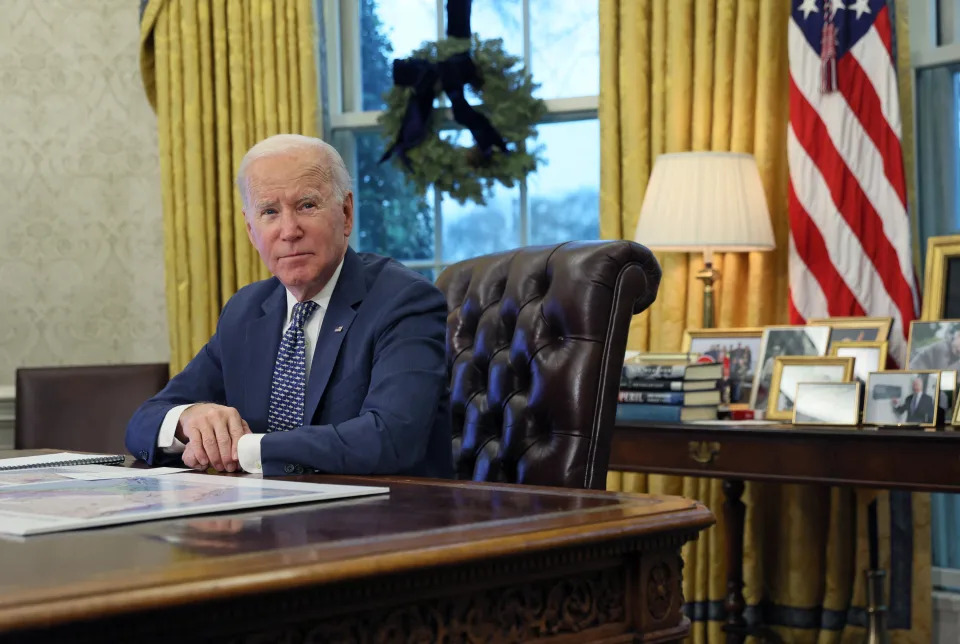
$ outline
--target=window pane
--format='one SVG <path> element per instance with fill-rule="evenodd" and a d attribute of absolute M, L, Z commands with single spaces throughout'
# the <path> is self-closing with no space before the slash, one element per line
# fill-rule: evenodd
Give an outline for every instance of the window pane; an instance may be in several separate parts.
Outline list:
<path fill-rule="evenodd" d="M 392 85 L 392 59 L 408 56 L 426 41 L 434 41 L 437 37 L 436 0 L 360 0 L 361 63 L 363 99 L 362 104 L 364 110 L 378 110 L 386 108 L 382 96 Z"/>
<path fill-rule="evenodd" d="M 469 201 L 462 205 L 445 194 L 442 200 L 441 207 L 443 222 L 443 259 L 448 262 L 452 262 L 519 246 L 519 187 L 506 188 L 497 182 L 491 196 L 487 194 L 485 207 Z"/>
<path fill-rule="evenodd" d="M 534 81 L 542 85 L 537 92 L 538 96 L 545 99 L 595 95 L 599 94 L 599 25 L 597 0 L 530 0 L 531 70 Z"/>
<path fill-rule="evenodd" d="M 434 255 L 434 238 L 433 197 L 432 190 L 426 195 L 419 194 L 414 186 L 407 181 L 405 175 L 390 162 L 378 163 L 385 147 L 385 142 L 378 133 L 359 133 L 355 135 L 356 155 L 356 207 L 357 249 L 387 255 L 399 260 L 432 259 Z"/>
<path fill-rule="evenodd" d="M 918 69 L 916 75 L 916 131 L 918 175 L 917 187 L 918 199 L 917 221 L 921 254 L 921 267 L 926 251 L 926 241 L 929 237 L 950 234 L 960 230 L 960 121 L 960 65 L 950 64 Z"/>
<path fill-rule="evenodd" d="M 537 172 L 528 177 L 528 194 L 530 237 L 530 245 L 549 244 L 572 240 L 598 239 L 599 235 L 599 187 L 600 175 L 599 120 L 589 120 L 539 125 L 537 142 L 543 146 L 544 163 L 539 166 Z"/>
<path fill-rule="evenodd" d="M 505 52 L 523 58 L 522 0 L 496 0 L 492 2 L 473 2 L 470 15 L 470 24 L 472 32 L 481 39 L 489 39 L 502 38 Z"/>
<path fill-rule="evenodd" d="M 503 40 L 503 48 L 507 54 L 518 57 L 520 61 L 517 67 L 523 67 L 523 13 L 521 0 L 496 0 L 492 2 L 473 2 L 470 17 L 471 29 L 474 34 L 483 40 L 499 38 Z M 469 103 L 478 105 L 481 101 L 468 85 L 465 89 L 465 95 Z"/>

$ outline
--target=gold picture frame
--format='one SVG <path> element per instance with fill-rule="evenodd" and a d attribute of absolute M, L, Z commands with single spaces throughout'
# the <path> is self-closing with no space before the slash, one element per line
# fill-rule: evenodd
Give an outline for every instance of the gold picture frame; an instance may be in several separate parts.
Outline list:
<path fill-rule="evenodd" d="M 681 351 L 689 352 L 694 338 L 754 338 L 752 337 L 761 338 L 763 331 L 763 327 L 732 327 L 729 328 L 685 329 L 682 340 Z"/>
<path fill-rule="evenodd" d="M 952 259 L 960 260 L 960 235 L 947 235 L 928 238 L 925 264 L 923 298 L 921 320 L 930 321 L 938 320 L 946 316 L 946 306 L 949 264 Z"/>
<path fill-rule="evenodd" d="M 882 341 L 889 340 L 889 335 L 893 320 L 892 317 L 833 317 L 831 318 L 816 318 L 808 320 L 807 324 L 818 326 L 832 326 L 831 335 L 829 342 L 832 343 L 844 340 L 835 340 L 833 330 L 866 329 L 877 329 L 877 337 L 874 341 Z"/>
<path fill-rule="evenodd" d="M 940 390 L 940 370 L 893 370 L 881 372 L 871 373 L 868 379 L 864 399 L 864 406 L 863 425 L 875 425 L 879 427 L 921 427 L 928 431 L 935 431 L 939 407 L 938 403 Z M 933 402 L 933 412 L 932 421 L 928 423 L 920 422 L 902 422 L 898 421 L 882 422 L 871 413 L 872 408 L 871 400 L 888 399 L 892 401 L 900 397 L 888 398 L 886 393 L 882 396 L 873 395 L 876 385 L 881 384 L 889 386 L 890 382 L 880 383 L 879 380 L 894 381 L 898 378 L 905 381 L 903 384 L 910 383 L 917 375 L 933 375 L 935 384 L 932 398 Z"/>
<path fill-rule="evenodd" d="M 957 370 L 941 370 L 938 383 L 939 388 L 938 401 L 948 392 L 949 402 L 949 409 L 938 405 L 945 415 L 943 424 L 946 431 L 954 431 L 954 418 L 956 414 L 956 410 L 958 398 L 957 394 L 958 374 Z M 945 380 L 949 380 L 949 386 L 945 385 Z"/>
<path fill-rule="evenodd" d="M 854 357 L 854 378 L 861 380 L 865 383 L 867 379 L 866 376 L 872 372 L 885 370 L 888 354 L 888 341 L 841 341 L 831 344 L 829 351 L 829 356 L 840 357 Z M 877 349 L 878 353 L 878 364 L 876 369 L 867 369 L 866 371 L 857 368 L 856 356 L 841 356 L 839 352 L 842 349 Z"/>
<path fill-rule="evenodd" d="M 770 394 L 767 400 L 766 420 L 793 420 L 793 406 L 789 409 L 781 409 L 779 404 L 784 371 L 792 367 L 833 367 L 842 369 L 841 380 L 814 380 L 808 376 L 803 376 L 796 382 L 849 382 L 852 377 L 854 361 L 852 357 L 793 356 L 792 356 L 779 356 L 775 358 L 770 387 Z M 791 397 L 791 403 L 795 397 L 795 385 Z"/>
<path fill-rule="evenodd" d="M 954 431 L 954 427 L 960 424 L 960 402 L 960 396 L 955 396 L 950 422 L 944 424 L 948 426 L 948 431 Z"/>
<path fill-rule="evenodd" d="M 913 351 L 915 340 L 915 328 L 921 325 L 926 326 L 938 324 L 960 324 L 960 319 L 937 319 L 935 320 L 912 320 L 909 326 L 909 330 L 907 338 L 907 353 L 906 351 L 907 361 L 906 365 L 909 370 L 914 357 Z M 947 369 L 949 365 L 938 366 L 936 365 L 929 365 L 925 367 L 921 367 L 921 371 L 930 368 Z M 925 350 L 926 346 L 920 348 Z"/>
<path fill-rule="evenodd" d="M 682 350 L 690 351 L 695 343 L 703 340 L 719 343 L 729 349 L 733 343 L 743 342 L 748 353 L 739 356 L 747 359 L 747 363 L 739 362 L 735 365 L 731 362 L 729 372 L 723 372 L 726 383 L 723 389 L 723 399 L 729 408 L 738 408 L 742 405 L 747 406 L 752 393 L 753 383 L 759 360 L 759 350 L 763 332 L 763 327 L 737 327 L 730 328 L 686 329 L 682 341 Z M 698 346 L 698 354 L 709 355 L 709 348 Z M 742 370 L 745 365 L 746 371 Z"/>
<path fill-rule="evenodd" d="M 763 327 L 759 353 L 759 360 L 751 390 L 749 408 L 756 410 L 766 410 L 776 356 L 792 356 L 825 357 L 828 352 L 831 327 L 824 325 L 772 325 Z M 771 351 L 771 341 L 775 350 L 779 346 L 781 350 L 775 353 Z M 804 351 L 796 351 L 798 342 Z M 784 349 L 783 345 L 788 344 L 793 346 Z M 759 396 L 763 390 L 763 397 Z"/>
<path fill-rule="evenodd" d="M 792 424 L 804 426 L 812 425 L 829 426 L 860 426 L 860 416 L 862 389 L 862 383 L 858 381 L 852 382 L 802 382 L 797 384 L 797 393 L 792 418 Z M 850 417 L 850 421 L 842 421 L 835 418 L 821 421 L 798 418 L 802 404 L 801 391 L 807 391 L 809 395 L 819 389 L 822 392 L 829 390 L 838 391 L 851 398 L 846 403 L 850 405 L 850 409 L 840 408 L 847 412 L 846 416 Z M 829 410 L 836 411 L 836 405 L 838 401 L 834 399 L 829 404 L 824 406 Z"/>

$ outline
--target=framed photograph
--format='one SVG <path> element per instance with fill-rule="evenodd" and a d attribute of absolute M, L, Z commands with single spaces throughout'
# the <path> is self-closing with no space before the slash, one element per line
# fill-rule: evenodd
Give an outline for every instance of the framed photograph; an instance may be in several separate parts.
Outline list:
<path fill-rule="evenodd" d="M 768 397 L 766 420 L 792 420 L 798 384 L 802 382 L 849 382 L 852 376 L 854 359 L 850 357 L 778 356 L 775 361 L 770 391 L 776 394 Z"/>
<path fill-rule="evenodd" d="M 792 420 L 793 424 L 858 426 L 860 419 L 860 400 L 862 389 L 862 383 L 858 381 L 837 383 L 824 383 L 802 382 L 798 384 Z"/>
<path fill-rule="evenodd" d="M 759 358 L 750 395 L 750 408 L 757 410 L 766 410 L 775 360 L 777 356 L 826 356 L 831 328 L 827 326 L 798 326 L 771 326 L 763 328 L 759 352 Z"/>
<path fill-rule="evenodd" d="M 927 248 L 924 277 L 923 307 L 921 316 L 923 320 L 931 320 L 960 318 L 960 235 L 932 236 L 927 241 Z"/>
<path fill-rule="evenodd" d="M 955 320 L 912 321 L 910 327 L 907 351 L 908 359 L 907 368 L 913 370 L 960 370 L 960 319 Z"/>
<path fill-rule="evenodd" d="M 811 325 L 825 325 L 831 327 L 830 344 L 842 341 L 884 341 L 888 340 L 892 322 L 892 317 L 834 317 L 812 319 L 807 322 Z"/>
<path fill-rule="evenodd" d="M 884 370 L 887 361 L 888 341 L 839 341 L 830 345 L 830 356 L 854 358 L 854 364 L 853 379 L 865 384 L 870 373 Z"/>
<path fill-rule="evenodd" d="M 940 371 L 939 390 L 939 406 L 944 419 L 951 419 L 952 422 L 956 397 L 957 371 L 950 370 Z"/>
<path fill-rule="evenodd" d="M 940 371 L 891 371 L 872 373 L 868 377 L 863 424 L 883 426 L 914 426 L 934 429 L 936 424 L 937 402 L 939 395 L 939 383 Z"/>
<path fill-rule="evenodd" d="M 724 366 L 724 377 L 730 384 L 730 404 L 746 404 L 750 399 L 752 388 L 760 353 L 760 346 L 763 329 L 759 327 L 712 329 L 689 329 L 684 332 L 682 351 L 699 354 L 699 361 L 721 362 Z"/>
<path fill-rule="evenodd" d="M 949 425 L 951 426 L 950 429 L 954 429 L 953 425 L 954 426 L 960 425 L 960 397 L 954 396 L 954 400 Z"/>

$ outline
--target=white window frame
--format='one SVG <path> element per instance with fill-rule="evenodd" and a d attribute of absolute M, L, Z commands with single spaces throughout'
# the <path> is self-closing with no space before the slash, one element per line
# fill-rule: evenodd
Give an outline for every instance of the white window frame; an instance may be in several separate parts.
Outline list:
<path fill-rule="evenodd" d="M 326 59 L 324 97 L 327 117 L 324 136 L 335 142 L 352 176 L 356 176 L 356 159 L 352 133 L 379 131 L 377 120 L 383 111 L 362 111 L 362 98 L 359 0 L 317 0 L 323 11 L 323 23 L 326 46 Z M 598 118 L 598 95 L 544 100 L 548 111 L 541 123 L 571 122 Z M 434 221 L 434 254 L 432 259 L 412 260 L 408 258 L 395 258 L 414 269 L 433 269 L 436 275 L 451 262 L 443 260 L 443 232 L 442 195 L 434 191 L 433 205 Z M 530 227 L 526 180 L 520 182 L 520 246 L 526 246 L 530 237 Z M 534 76 L 536 72 L 531 65 L 530 0 L 522 0 L 524 49 L 522 62 Z M 445 0 L 436 0 L 437 12 L 437 39 L 445 37 Z M 356 220 L 350 245 L 357 246 L 356 232 L 359 228 Z M 359 217 L 360 204 L 355 205 L 355 218 Z M 447 108 L 447 120 L 453 123 L 452 116 Z"/>
<path fill-rule="evenodd" d="M 909 11 L 908 20 L 910 27 L 910 49 L 912 92 L 914 144 L 913 149 L 915 162 L 913 173 L 914 185 L 919 187 L 919 178 L 916 161 L 919 157 L 919 137 L 915 135 L 917 131 L 917 97 L 916 90 L 919 71 L 925 68 L 956 63 L 960 63 L 960 6 L 953 7 L 952 30 L 956 42 L 944 45 L 938 44 L 938 29 L 941 19 L 938 0 L 909 0 L 908 7 Z M 960 570 L 948 568 L 932 567 L 932 584 L 935 589 L 939 587 L 960 588 Z M 917 195 L 918 204 L 921 197 L 918 190 Z"/>
<path fill-rule="evenodd" d="M 921 71 L 926 68 L 952 64 L 960 64 L 960 6 L 952 6 L 952 16 L 940 16 L 941 3 L 953 2 L 956 0 L 907 0 L 909 30 L 911 95 L 913 138 L 913 156 L 914 160 L 912 174 L 913 184 L 916 188 L 916 206 L 918 210 L 922 207 L 920 203 L 922 199 L 919 188 L 919 161 L 920 157 L 918 129 L 918 77 Z M 947 19 L 955 42 L 943 45 L 938 44 L 938 34 L 941 18 Z M 918 260 L 916 267 L 918 274 L 925 279 L 923 262 Z M 917 246 L 919 253 L 918 258 L 925 258 L 926 248 Z M 912 231 L 915 235 L 920 234 L 916 222 Z"/>
<path fill-rule="evenodd" d="M 909 11 L 911 66 L 914 70 L 928 67 L 960 62 L 960 6 L 952 7 L 953 11 L 952 15 L 941 15 L 940 6 L 955 0 L 909 0 Z M 944 45 L 938 44 L 938 28 L 942 19 L 949 20 L 950 31 L 953 35 L 955 42 Z"/>

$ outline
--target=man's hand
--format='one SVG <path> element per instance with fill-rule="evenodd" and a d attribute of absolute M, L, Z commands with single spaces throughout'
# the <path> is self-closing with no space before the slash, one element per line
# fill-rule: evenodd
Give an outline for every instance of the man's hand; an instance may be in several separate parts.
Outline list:
<path fill-rule="evenodd" d="M 239 469 L 237 446 L 240 437 L 251 432 L 249 426 L 241 417 L 235 408 L 209 403 L 202 403 L 190 407 L 181 414 L 176 436 L 180 441 L 186 443 L 186 448 L 182 456 L 185 466 L 203 471 L 210 465 L 218 471 L 234 472 Z"/>

